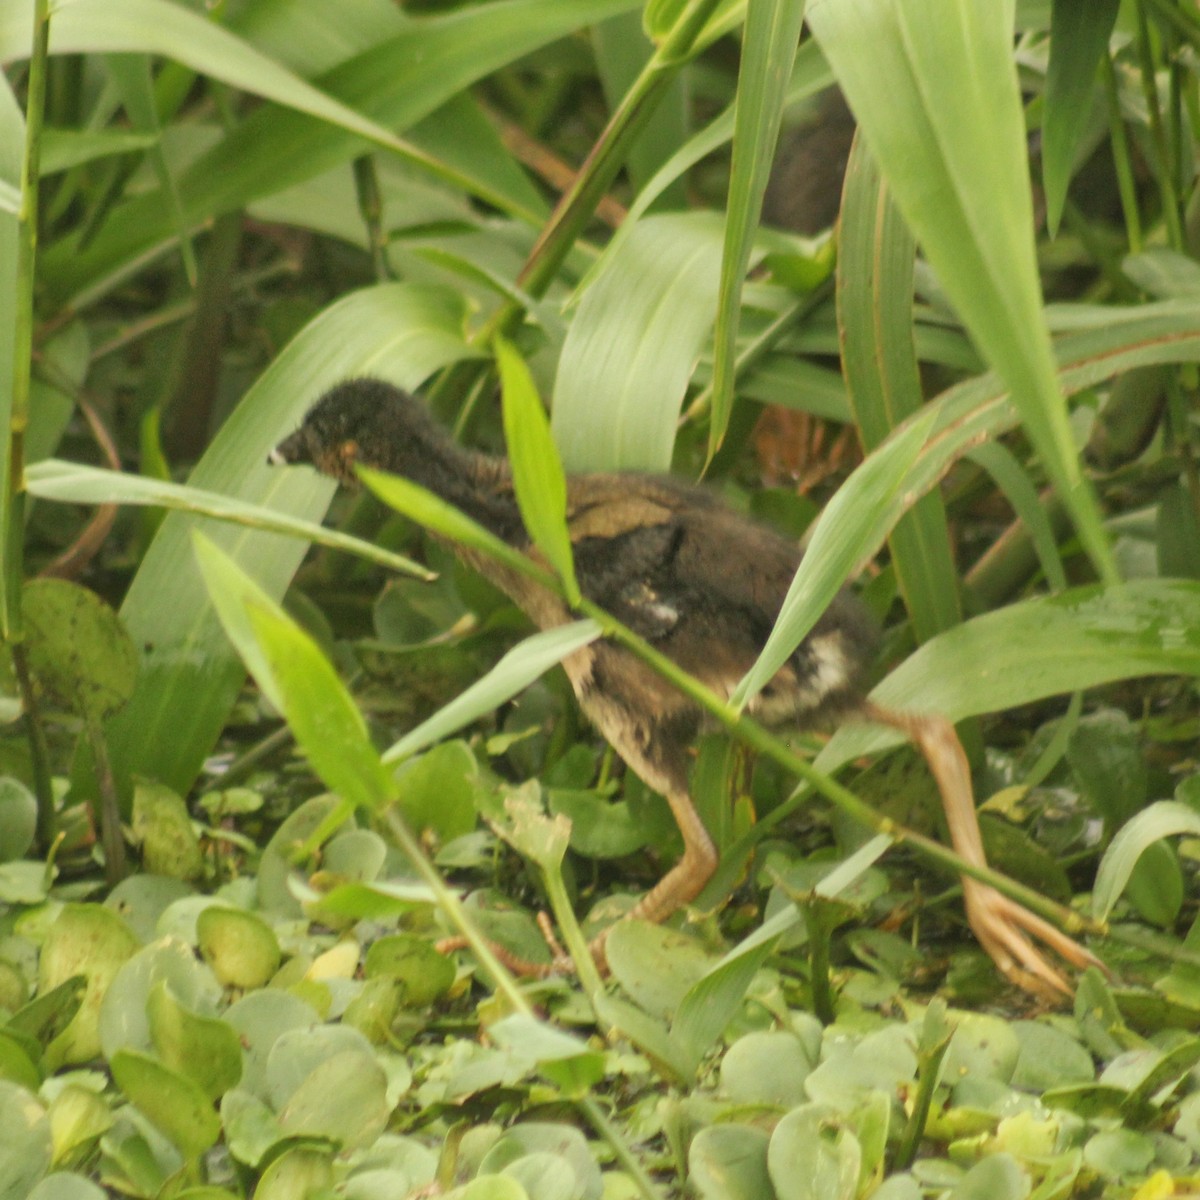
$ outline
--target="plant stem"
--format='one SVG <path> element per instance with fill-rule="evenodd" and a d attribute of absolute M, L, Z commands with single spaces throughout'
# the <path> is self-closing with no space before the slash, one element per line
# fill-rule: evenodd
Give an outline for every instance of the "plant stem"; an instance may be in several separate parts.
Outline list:
<path fill-rule="evenodd" d="M 1130 253 L 1139 253 L 1142 248 L 1142 234 L 1131 155 L 1124 123 L 1121 112 L 1118 80 L 1112 58 L 1107 54 L 1102 57 L 1102 67 L 1109 108 L 1110 135 L 1116 175 Z"/>
<path fill-rule="evenodd" d="M 22 161 L 18 221 L 18 255 L 14 302 L 13 367 L 7 453 L 7 477 L 4 482 L 0 523 L 3 527 L 4 562 L 0 567 L 0 631 L 19 665 L 17 673 L 35 768 L 39 830 L 52 834 L 54 819 L 48 768 L 44 757 L 45 741 L 37 724 L 37 707 L 21 643 L 23 638 L 21 604 L 24 564 L 23 548 L 25 503 L 24 448 L 29 411 L 33 341 L 34 286 L 38 236 L 40 146 L 46 95 L 49 25 L 49 0 L 35 0 L 33 7 L 34 26 L 28 80 L 25 145 Z"/>

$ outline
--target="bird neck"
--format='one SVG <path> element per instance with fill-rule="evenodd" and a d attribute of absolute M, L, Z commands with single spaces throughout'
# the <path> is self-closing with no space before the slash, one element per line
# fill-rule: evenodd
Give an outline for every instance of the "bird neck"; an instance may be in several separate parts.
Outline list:
<path fill-rule="evenodd" d="M 419 422 L 404 438 L 384 440 L 379 446 L 360 447 L 360 459 L 369 465 L 407 478 L 460 510 L 506 542 L 516 545 L 525 543 L 523 527 L 511 485 L 511 473 L 506 460 L 463 448 L 432 422 Z"/>

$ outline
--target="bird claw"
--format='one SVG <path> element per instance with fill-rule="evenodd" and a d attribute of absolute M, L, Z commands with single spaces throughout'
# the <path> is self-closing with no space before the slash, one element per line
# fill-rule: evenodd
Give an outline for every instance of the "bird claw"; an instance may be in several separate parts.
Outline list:
<path fill-rule="evenodd" d="M 1058 1001 L 1071 995 L 1073 990 L 1064 975 L 1048 962 L 1035 943 L 1035 938 L 1072 965 L 1081 969 L 1091 966 L 1104 967 L 1098 958 L 1072 938 L 1029 910 L 990 887 L 971 879 L 963 878 L 965 906 L 969 924 L 979 942 L 1005 977 L 1011 982 L 1044 999 Z"/>

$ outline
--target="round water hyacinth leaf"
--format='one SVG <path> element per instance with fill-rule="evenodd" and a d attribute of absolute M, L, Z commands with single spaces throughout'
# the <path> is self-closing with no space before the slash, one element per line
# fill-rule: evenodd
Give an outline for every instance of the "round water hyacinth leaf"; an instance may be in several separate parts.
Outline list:
<path fill-rule="evenodd" d="M 47 1049 L 47 1060 L 54 1067 L 85 1062 L 100 1054 L 100 1010 L 105 994 L 121 967 L 139 948 L 132 932 L 115 913 L 97 905 L 67 904 L 48 931 L 39 962 L 39 993 L 44 993 L 75 976 L 82 975 L 87 982 L 84 998 L 74 1017 Z"/>
<path fill-rule="evenodd" d="M 0 1128 L 5 1132 L 0 1141 L 0 1197 L 23 1197 L 49 1168 L 54 1153 L 50 1121 L 43 1105 L 31 1092 L 10 1081 L 0 1080 Z"/>
<path fill-rule="evenodd" d="M 191 1161 L 215 1144 L 221 1133 L 220 1118 L 202 1089 L 190 1079 L 172 1070 L 156 1059 L 136 1051 L 120 1050 L 108 1061 L 114 1080 L 127 1097 L 143 1114 L 176 1148 L 185 1159 Z"/>
<path fill-rule="evenodd" d="M 479 771 L 474 755 L 464 742 L 456 740 L 437 745 L 424 754 L 403 764 L 395 773 L 400 807 L 410 827 L 418 834 L 434 834 L 440 844 L 471 832 L 479 823 L 475 802 Z"/>
<path fill-rule="evenodd" d="M 377 878 L 384 865 L 387 855 L 387 845 L 380 836 L 372 831 L 363 829 L 348 829 L 330 840 L 325 847 L 322 856 L 322 873 L 335 878 L 356 882 L 369 883 Z"/>
<path fill-rule="evenodd" d="M 292 1093 L 278 1114 L 280 1125 L 289 1135 L 328 1138 L 346 1148 L 369 1146 L 385 1128 L 391 1109 L 387 1096 L 387 1077 L 375 1056 L 353 1049 L 335 1054 L 316 1066 Z"/>
<path fill-rule="evenodd" d="M 52 1101 L 49 1113 L 55 1148 L 55 1163 L 62 1164 L 72 1161 L 78 1162 L 91 1145 L 98 1141 L 113 1125 L 114 1117 L 108 1102 L 91 1090 L 77 1085 L 67 1085 Z"/>
<path fill-rule="evenodd" d="M 293 894 L 288 883 L 291 873 L 304 869 L 293 862 L 294 853 L 322 824 L 338 807 L 339 801 L 331 795 L 322 795 L 308 800 L 286 818 L 271 838 L 260 859 L 257 881 L 259 903 L 263 911 L 298 917 L 303 916 L 300 902 Z"/>
<path fill-rule="evenodd" d="M 639 1006 L 652 1015 L 667 1019 L 674 1017 L 685 994 L 718 960 L 696 939 L 670 929 L 641 920 L 621 920 L 614 925 L 606 943 L 605 950 L 613 977 Z"/>
<path fill-rule="evenodd" d="M 391 977 L 399 981 L 403 988 L 402 999 L 406 1007 L 414 1008 L 424 1007 L 446 992 L 454 982 L 456 969 L 452 959 L 440 953 L 428 940 L 409 934 L 396 934 L 377 939 L 367 950 L 364 963 L 364 978 Z"/>
<path fill-rule="evenodd" d="M 237 1086 L 224 1094 L 221 1101 L 220 1109 L 225 1141 L 235 1159 L 255 1169 L 266 1159 L 276 1145 L 285 1140 L 285 1135 L 273 1111 L 263 1100 Z"/>
<path fill-rule="evenodd" d="M 1009 1154 L 997 1153 L 988 1156 L 974 1166 L 950 1191 L 950 1200 L 1025 1200 L 1030 1191 L 1030 1182 L 1024 1171 Z"/>
<path fill-rule="evenodd" d="M 107 1194 L 95 1184 L 79 1175 L 56 1171 L 42 1179 L 32 1191 L 28 1193 L 26 1200 L 106 1200 Z"/>
<path fill-rule="evenodd" d="M 767 1163 L 769 1136 L 759 1128 L 736 1124 L 721 1124 L 706 1127 L 699 1131 L 689 1146 L 688 1162 L 690 1179 L 704 1200 L 758 1200 L 773 1195 Z"/>
<path fill-rule="evenodd" d="M 115 612 L 90 590 L 62 579 L 36 579 L 25 584 L 22 594 L 22 609 L 30 667 L 36 685 L 53 704 L 93 721 L 100 721 L 122 708 L 132 695 L 137 677 L 137 651 Z"/>
<path fill-rule="evenodd" d="M 204 909 L 197 917 L 197 932 L 199 949 L 222 985 L 249 991 L 264 986 L 279 968 L 282 956 L 278 941 L 271 927 L 257 915 L 244 910 L 214 905 Z"/>
<path fill-rule="evenodd" d="M 321 1063 L 340 1055 L 356 1053 L 376 1064 L 375 1050 L 363 1034 L 346 1026 L 322 1024 L 314 1027 L 302 1027 L 282 1033 L 275 1041 L 268 1055 L 266 1077 L 268 1091 L 265 1097 L 277 1111 L 281 1111 L 295 1092 Z"/>
<path fill-rule="evenodd" d="M 271 989 L 250 992 L 230 1006 L 224 1014 L 224 1020 L 237 1032 L 243 1051 L 243 1073 L 240 1087 L 264 1099 L 268 1098 L 267 1074 L 269 1057 L 277 1041 L 285 1034 L 310 1030 L 320 1022 L 313 1008 L 290 992 Z"/>
<path fill-rule="evenodd" d="M 194 895 L 193 889 L 180 879 L 141 873 L 130 876 L 118 883 L 106 897 L 104 904 L 123 918 L 144 944 L 152 941 L 156 935 L 167 932 L 158 928 L 163 913 L 175 902 Z"/>
<path fill-rule="evenodd" d="M 134 790 L 131 821 L 134 844 L 140 846 L 144 868 L 154 874 L 185 881 L 197 880 L 204 871 L 203 854 L 186 805 L 181 797 L 170 789 L 158 784 L 137 783 Z"/>
<path fill-rule="evenodd" d="M 165 982 L 161 981 L 151 989 L 147 1009 L 154 1046 L 165 1064 L 194 1081 L 210 1099 L 216 1100 L 239 1081 L 242 1071 L 242 1054 L 237 1035 L 225 1021 L 192 1012 L 182 1005 Z"/>
<path fill-rule="evenodd" d="M 505 1166 L 501 1174 L 519 1182 L 531 1200 L 582 1200 L 583 1193 L 569 1164 L 557 1156 L 547 1152 L 537 1152 L 523 1156 Z"/>
<path fill-rule="evenodd" d="M 112 982 L 101 1006 L 99 1032 L 103 1052 L 108 1058 L 121 1049 L 134 1049 L 149 1053 L 155 1050 L 147 1007 L 154 987 L 164 983 L 169 986 L 177 1001 L 193 1012 L 210 1016 L 215 1014 L 221 998 L 221 989 L 210 970 L 197 961 L 189 945 L 175 939 L 162 939 L 140 950 L 123 965 Z"/>
<path fill-rule="evenodd" d="M 814 1065 L 802 1041 L 792 1033 L 783 1031 L 755 1031 L 740 1038 L 729 1048 L 722 1061 L 720 1071 L 721 1091 L 735 1103 L 748 1104 L 765 1104 L 787 1109 L 800 1105 L 808 1098 L 804 1084 Z"/>
<path fill-rule="evenodd" d="M 276 1158 L 264 1172 L 254 1192 L 254 1200 L 294 1200 L 298 1197 L 320 1194 L 333 1184 L 332 1155 L 304 1147 L 293 1147 Z"/>
<path fill-rule="evenodd" d="M 862 1152 L 856 1137 L 842 1122 L 834 1110 L 825 1105 L 807 1104 L 791 1111 L 779 1122 L 771 1136 L 768 1148 L 768 1169 L 778 1200 L 853 1200 L 857 1194 L 862 1160 Z"/>
<path fill-rule="evenodd" d="M 489 1175 L 474 1179 L 456 1193 L 458 1200 L 530 1200 L 528 1194 L 517 1180 L 504 1175 Z"/>
<path fill-rule="evenodd" d="M 1013 1030 L 1017 1037 L 1020 1049 L 1011 1084 L 1015 1088 L 1040 1094 L 1047 1088 L 1071 1084 L 1092 1082 L 1095 1077 L 1095 1068 L 1090 1054 L 1080 1042 L 1059 1028 L 1042 1021 L 1019 1021 L 1013 1023 Z"/>
<path fill-rule="evenodd" d="M 36 830 L 37 810 L 36 798 L 20 781 L 8 776 L 0 777 L 0 862 L 7 863 L 22 858 L 32 845 Z"/>
<path fill-rule="evenodd" d="M 603 1192 L 603 1179 L 586 1140 L 578 1130 L 570 1126 L 555 1123 L 525 1122 L 510 1129 L 489 1149 L 480 1164 L 479 1175 L 503 1172 L 510 1165 L 531 1155 L 549 1155 L 559 1159 L 571 1169 L 576 1185 L 571 1194 L 572 1200 L 599 1200 Z"/>
<path fill-rule="evenodd" d="M 975 1013 L 958 1013 L 955 1018 L 955 1032 L 940 1070 L 940 1082 L 953 1087 L 961 1080 L 978 1076 L 997 1080 L 1006 1084 L 1011 1080 L 1020 1052 L 1018 1040 L 1009 1023 L 997 1017 Z"/>

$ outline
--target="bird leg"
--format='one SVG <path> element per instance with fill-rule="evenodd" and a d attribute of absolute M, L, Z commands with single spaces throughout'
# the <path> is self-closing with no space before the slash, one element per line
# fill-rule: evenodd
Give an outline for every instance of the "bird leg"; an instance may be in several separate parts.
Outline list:
<path fill-rule="evenodd" d="M 1044 997 L 1060 997 L 1073 991 L 1062 974 L 1048 962 L 1032 939 L 1036 939 L 1078 968 L 1101 964 L 1085 947 L 1031 911 L 987 885 L 964 875 L 962 881 L 967 920 L 977 939 L 1005 977 L 1026 990 Z M 987 867 L 967 759 L 953 724 L 943 716 L 900 712 L 867 703 L 862 710 L 863 718 L 902 731 L 922 753 L 937 783 L 941 797 L 953 848 L 970 865 Z"/>

